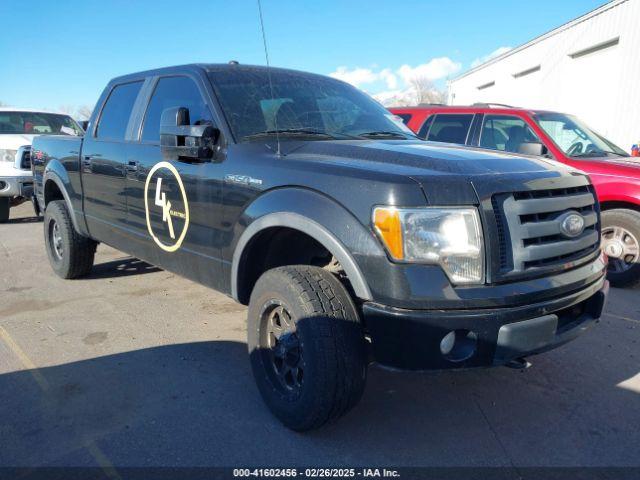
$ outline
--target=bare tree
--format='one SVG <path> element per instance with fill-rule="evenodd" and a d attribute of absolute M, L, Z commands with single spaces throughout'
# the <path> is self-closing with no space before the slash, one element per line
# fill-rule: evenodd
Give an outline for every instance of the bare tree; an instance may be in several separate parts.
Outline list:
<path fill-rule="evenodd" d="M 72 105 L 61 105 L 57 110 L 79 120 L 87 120 L 91 117 L 92 109 L 89 105 L 78 105 L 80 106 Z"/>
<path fill-rule="evenodd" d="M 92 108 L 88 105 L 80 105 L 76 110 L 76 116 L 78 119 L 87 120 L 91 117 L 92 112 Z"/>
<path fill-rule="evenodd" d="M 416 76 L 408 80 L 415 93 L 415 104 L 428 103 L 446 103 L 446 93 L 442 90 L 438 89 L 430 79 L 422 76 Z"/>
<path fill-rule="evenodd" d="M 73 115 L 75 108 L 73 105 L 62 105 L 58 107 L 58 111 L 62 113 L 64 113 L 68 115 L 73 116 Z"/>

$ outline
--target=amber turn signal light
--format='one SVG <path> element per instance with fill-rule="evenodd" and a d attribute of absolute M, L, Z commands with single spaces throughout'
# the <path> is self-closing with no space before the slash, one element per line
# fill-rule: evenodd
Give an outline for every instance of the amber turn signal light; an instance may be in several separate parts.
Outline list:
<path fill-rule="evenodd" d="M 400 214 L 394 207 L 377 207 L 374 211 L 373 217 L 375 230 L 383 241 L 387 249 L 393 258 L 397 260 L 402 260 L 404 256 L 403 247 L 402 232 Z"/>

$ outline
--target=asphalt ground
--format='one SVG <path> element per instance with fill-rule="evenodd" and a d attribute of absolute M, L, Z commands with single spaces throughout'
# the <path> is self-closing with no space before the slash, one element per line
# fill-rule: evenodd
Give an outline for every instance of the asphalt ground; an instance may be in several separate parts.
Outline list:
<path fill-rule="evenodd" d="M 246 348 L 245 308 L 220 294 L 100 245 L 92 274 L 87 279 L 68 281 L 57 278 L 49 267 L 43 245 L 42 223 L 33 218 L 30 204 L 13 209 L 10 222 L 0 225 L 0 466 L 96 466 L 113 473 L 126 466 L 335 466 L 358 465 L 503 467 L 564 466 L 640 466 L 640 291 L 613 289 L 602 321 L 579 339 L 559 349 L 533 358 L 528 370 L 500 368 L 453 372 L 397 373 L 372 366 L 362 402 L 339 422 L 315 432 L 298 435 L 281 426 L 263 405 L 251 375 Z"/>

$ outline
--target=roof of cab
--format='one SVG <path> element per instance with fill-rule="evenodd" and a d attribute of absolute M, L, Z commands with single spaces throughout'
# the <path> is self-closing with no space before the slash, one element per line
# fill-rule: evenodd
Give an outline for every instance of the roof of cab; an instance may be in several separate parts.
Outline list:
<path fill-rule="evenodd" d="M 160 68 L 137 72 L 116 77 L 112 79 L 109 83 L 121 83 L 152 76 L 172 74 L 187 71 L 203 70 L 208 72 L 215 71 L 235 70 L 238 71 L 258 71 L 285 72 L 294 73 L 299 75 L 318 76 L 325 78 L 328 77 L 319 74 L 284 68 L 253 65 L 245 65 L 237 63 L 194 63 Z"/>
<path fill-rule="evenodd" d="M 0 112 L 15 112 L 38 113 L 42 113 L 62 115 L 69 115 L 65 113 L 57 111 L 45 109 L 40 109 L 24 108 L 18 107 L 4 106 L 0 108 Z"/>
<path fill-rule="evenodd" d="M 477 113 L 512 113 L 515 111 L 531 114 L 541 113 L 547 111 L 518 107 L 514 107 L 497 104 L 456 105 L 449 105 L 435 104 L 427 105 L 423 104 L 416 106 L 390 107 L 387 108 L 392 112 L 405 113 L 421 111 L 426 112 L 448 111 L 456 113 L 460 112 Z M 551 114 L 556 112 L 547 112 Z"/>

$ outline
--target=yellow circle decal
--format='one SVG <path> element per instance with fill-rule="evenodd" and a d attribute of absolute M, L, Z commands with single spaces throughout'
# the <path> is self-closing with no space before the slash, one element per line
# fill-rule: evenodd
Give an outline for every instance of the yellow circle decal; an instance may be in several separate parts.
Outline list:
<path fill-rule="evenodd" d="M 171 163 L 162 161 L 155 165 L 149 172 L 146 179 L 144 191 L 146 222 L 149 233 L 157 245 L 164 250 L 168 252 L 174 252 L 179 249 L 186 235 L 189 224 L 189 209 L 188 202 L 184 186 L 178 171 Z M 173 244 L 168 244 L 161 241 L 153 230 L 150 219 L 149 193 L 149 188 L 153 175 L 161 169 L 166 169 L 175 177 L 181 193 L 182 201 L 184 208 L 183 212 L 173 209 L 171 201 L 167 199 L 166 192 L 162 191 L 163 176 L 157 176 L 155 188 L 154 205 L 160 208 L 162 212 L 162 221 L 168 231 L 168 236 L 174 241 Z M 177 235 L 174 229 L 173 218 L 179 218 L 183 220 L 184 224 L 179 235 Z"/>

